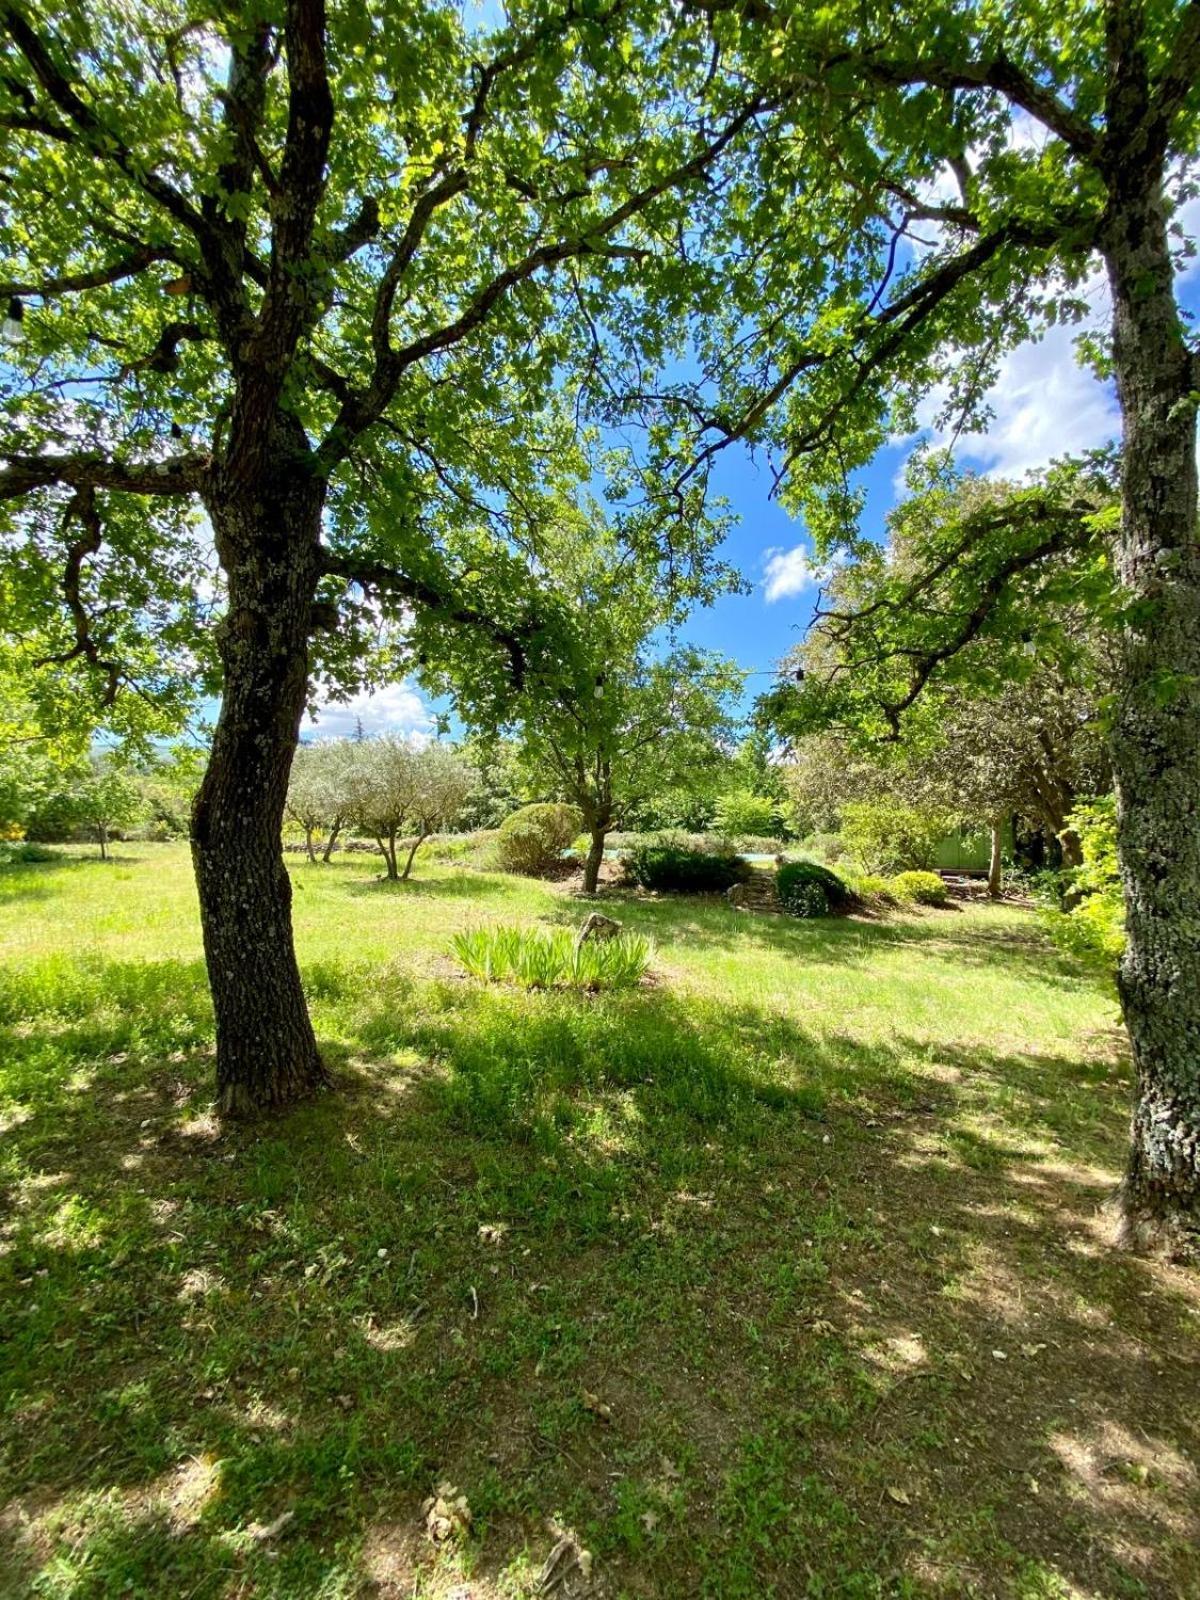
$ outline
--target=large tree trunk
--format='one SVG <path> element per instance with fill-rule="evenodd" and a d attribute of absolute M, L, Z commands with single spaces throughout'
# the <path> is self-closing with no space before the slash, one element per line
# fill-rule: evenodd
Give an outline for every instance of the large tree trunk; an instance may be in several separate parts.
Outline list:
<path fill-rule="evenodd" d="M 590 837 L 589 848 L 584 862 L 583 883 L 583 892 L 590 895 L 597 893 L 600 870 L 603 862 L 605 845 L 609 824 L 593 824 L 589 829 Z"/>
<path fill-rule="evenodd" d="M 206 958 L 216 1017 L 218 1106 L 224 1113 L 245 1113 L 300 1098 L 327 1082 L 307 1010 L 293 944 L 290 882 L 283 858 L 281 833 L 288 779 L 306 698 L 311 607 L 317 580 L 322 488 L 285 456 L 273 480 L 214 493 L 209 508 L 219 555 L 228 578 L 229 604 L 218 642 L 224 671 L 223 695 L 210 761 L 192 813 L 192 845 Z"/>
<path fill-rule="evenodd" d="M 1200 544 L 1198 540 L 1194 362 L 1185 344 L 1176 306 L 1160 181 L 1133 161 L 1113 175 L 1105 251 L 1114 301 L 1114 354 L 1123 419 L 1123 520 L 1116 556 L 1126 607 L 1112 746 L 1118 798 L 1118 836 L 1126 906 L 1127 945 L 1120 976 L 1121 995 L 1136 1066 L 1131 1154 L 1121 1197 L 1129 1242 L 1193 1249 L 1200 1240 Z"/>

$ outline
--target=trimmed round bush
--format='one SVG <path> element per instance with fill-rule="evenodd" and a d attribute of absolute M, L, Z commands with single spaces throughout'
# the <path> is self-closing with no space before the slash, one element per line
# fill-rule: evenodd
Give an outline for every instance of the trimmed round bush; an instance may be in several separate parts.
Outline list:
<path fill-rule="evenodd" d="M 622 859 L 627 877 L 642 888 L 659 892 L 690 893 L 722 893 L 749 876 L 750 869 L 740 856 L 730 851 L 702 851 L 667 842 L 639 846 Z"/>
<path fill-rule="evenodd" d="M 582 816 L 577 808 L 561 803 L 528 804 L 511 814 L 500 827 L 496 843 L 497 857 L 502 870 L 534 876 L 545 874 L 559 861 L 565 848 L 572 843 L 582 828 Z"/>
<path fill-rule="evenodd" d="M 776 874 L 776 890 L 781 904 L 789 914 L 805 918 L 817 917 L 848 910 L 853 902 L 852 892 L 837 874 L 815 862 L 801 861 L 784 864 Z"/>
<path fill-rule="evenodd" d="M 937 873 L 926 871 L 907 871 L 896 875 L 889 882 L 889 888 L 898 899 L 933 906 L 946 906 L 949 898 L 945 883 Z"/>

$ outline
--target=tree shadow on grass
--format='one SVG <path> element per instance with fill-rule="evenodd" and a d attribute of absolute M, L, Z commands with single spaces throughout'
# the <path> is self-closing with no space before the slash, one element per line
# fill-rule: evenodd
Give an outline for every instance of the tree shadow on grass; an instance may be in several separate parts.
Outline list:
<path fill-rule="evenodd" d="M 1045 987 L 1104 989 L 1094 970 L 1054 947 L 1031 918 L 1024 929 L 1005 921 L 990 929 L 977 915 L 967 920 L 951 914 L 960 907 L 878 916 L 802 919 L 737 911 L 718 897 L 673 897 L 656 900 L 630 893 L 604 896 L 605 908 L 629 928 L 683 948 L 737 952 L 765 951 L 812 964 L 863 965 L 872 963 L 883 950 L 913 948 L 942 955 L 957 967 L 1000 966 Z M 568 902 L 554 912 L 555 921 L 576 921 L 580 912 Z"/>
<path fill-rule="evenodd" d="M 351 895 L 393 895 L 398 898 L 465 899 L 519 899 L 519 888 L 499 875 L 474 872 L 470 869 L 460 869 L 438 876 L 423 876 L 414 870 L 415 875 L 406 881 L 389 880 L 380 873 L 373 877 L 359 878 L 347 887 Z"/>
<path fill-rule="evenodd" d="M 1123 1136 L 1118 1078 L 1065 1052 L 1027 1055 L 813 1032 L 761 1008 L 685 1002 L 662 990 L 620 996 L 524 995 L 382 973 L 370 990 L 329 964 L 311 980 L 330 1029 L 340 1091 L 259 1127 L 221 1127 L 208 1113 L 207 1025 L 198 963 L 93 964 L 48 1009 L 39 988 L 5 996 L 0 1059 L 18 1061 L 20 1107 L 3 1149 L 8 1198 L 0 1263 L 0 1340 L 8 1394 L 0 1538 L 17 1585 L 41 1575 L 72 1596 L 443 1592 L 465 1573 L 480 1600 L 516 1591 L 549 1550 L 548 1515 L 580 1532 L 609 1591 L 671 1597 L 797 1595 L 797 1572 L 828 1594 L 875 1595 L 1187 1594 L 1196 1511 L 1196 1280 L 1107 1250 L 1097 1220 Z M 467 1494 L 475 1520 L 464 1546 L 440 1551 L 423 1536 L 421 1500 L 445 1477 Z M 1060 1126 L 1055 1101 L 1091 1104 Z"/>

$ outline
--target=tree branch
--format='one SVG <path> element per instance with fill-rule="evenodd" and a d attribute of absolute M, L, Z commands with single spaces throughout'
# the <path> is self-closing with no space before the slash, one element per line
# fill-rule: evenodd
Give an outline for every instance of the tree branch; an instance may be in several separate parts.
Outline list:
<path fill-rule="evenodd" d="M 77 518 L 83 530 L 79 538 L 69 546 L 63 580 L 63 593 L 74 626 L 75 642 L 70 650 L 38 659 L 33 665 L 67 664 L 83 656 L 95 668 L 103 672 L 106 680 L 102 703 L 107 708 L 115 701 L 121 682 L 119 663 L 104 657 L 91 632 L 90 620 L 81 597 L 81 579 L 84 560 L 100 551 L 103 539 L 103 531 L 92 485 L 77 489 L 64 514 L 64 527 Z"/>
<path fill-rule="evenodd" d="M 520 690 L 524 685 L 527 667 L 527 646 L 536 624 L 529 623 L 516 630 L 504 626 L 475 609 L 448 596 L 427 581 L 410 577 L 385 563 L 326 550 L 322 552 L 322 570 L 369 591 L 387 594 L 418 605 L 448 622 L 478 630 L 501 646 L 509 656 L 514 687 Z"/>
<path fill-rule="evenodd" d="M 109 285 L 137 275 L 156 262 L 177 261 L 178 255 L 170 247 L 142 245 L 116 261 L 104 266 L 39 282 L 0 282 L 0 297 L 29 296 L 47 299 Z"/>
<path fill-rule="evenodd" d="M 1189 0 L 1176 34 L 1167 62 L 1154 87 L 1149 117 L 1166 133 L 1173 118 L 1196 88 L 1200 73 L 1200 0 Z"/>
<path fill-rule="evenodd" d="M 720 133 L 707 140 L 695 153 L 575 234 L 536 247 L 498 273 L 476 293 L 456 319 L 417 338 L 398 351 L 391 348 L 385 319 L 380 318 L 380 308 L 391 303 L 381 293 L 372 334 L 376 349 L 376 367 L 369 389 L 356 391 L 352 400 L 344 404 L 317 454 L 328 472 L 345 456 L 355 438 L 379 419 L 409 366 L 461 342 L 486 322 L 493 310 L 511 290 L 545 268 L 573 258 L 606 252 L 609 237 L 656 199 L 701 175 L 757 116 L 781 103 L 754 97 L 729 119 Z M 419 237 L 410 245 L 414 254 Z"/>
<path fill-rule="evenodd" d="M 205 454 L 189 453 L 151 463 L 125 463 L 86 453 L 69 456 L 10 454 L 0 453 L 0 459 L 8 462 L 0 471 L 0 501 L 20 498 L 41 488 L 58 485 L 79 489 L 103 489 L 158 496 L 173 496 L 201 492 L 212 460 Z"/>
<path fill-rule="evenodd" d="M 208 230 L 204 219 L 179 190 L 152 168 L 146 168 L 115 133 L 104 125 L 56 65 L 49 50 L 18 7 L 9 0 L 0 0 L 0 21 L 26 60 L 42 88 L 96 156 L 113 164 L 132 182 L 198 238 L 205 236 Z"/>

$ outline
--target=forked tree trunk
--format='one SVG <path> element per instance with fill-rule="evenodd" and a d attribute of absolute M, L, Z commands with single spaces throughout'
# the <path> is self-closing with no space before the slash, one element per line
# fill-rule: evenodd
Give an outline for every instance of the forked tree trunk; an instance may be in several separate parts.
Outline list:
<path fill-rule="evenodd" d="M 376 840 L 385 861 L 385 880 L 390 881 L 398 881 L 399 876 L 397 862 L 396 837 L 394 832 L 389 835 L 378 835 Z"/>
<path fill-rule="evenodd" d="M 327 1082 L 307 1010 L 293 944 L 290 881 L 284 864 L 281 833 L 289 774 L 305 704 L 308 670 L 307 646 L 316 578 L 322 492 L 294 463 L 274 480 L 228 496 L 215 494 L 209 507 L 217 546 L 229 583 L 228 613 L 218 635 L 225 683 L 211 756 L 192 814 L 192 845 L 206 958 L 216 1020 L 218 1106 L 223 1113 L 243 1114 L 303 1097 Z"/>
<path fill-rule="evenodd" d="M 416 836 L 408 853 L 403 871 L 400 875 L 401 881 L 407 881 L 417 852 L 421 845 L 429 836 L 429 832 L 419 832 Z"/>
<path fill-rule="evenodd" d="M 310 863 L 316 864 L 317 858 L 313 841 L 313 827 L 307 823 L 305 826 L 306 844 L 307 855 Z"/>
<path fill-rule="evenodd" d="M 324 863 L 328 864 L 340 833 L 342 822 L 341 817 L 336 817 L 333 822 L 322 853 L 322 859 Z"/>
<path fill-rule="evenodd" d="M 1120 976 L 1121 996 L 1136 1067 L 1130 1160 L 1121 1195 L 1125 1230 L 1130 1243 L 1193 1250 L 1200 1241 L 1200 548 L 1198 541 L 1194 361 L 1187 348 L 1177 311 L 1159 173 L 1140 171 L 1132 160 L 1112 177 L 1106 256 L 1114 302 L 1114 358 L 1123 417 L 1123 518 L 1116 556 L 1126 607 L 1112 745 L 1118 800 L 1118 838 L 1126 908 L 1127 945 Z"/>
<path fill-rule="evenodd" d="M 987 887 L 989 896 L 994 899 L 1000 898 L 1002 891 L 1002 855 L 1003 821 L 993 821 L 990 827 L 990 854 Z"/>
<path fill-rule="evenodd" d="M 603 862 L 605 845 L 609 824 L 594 824 L 589 828 L 590 838 L 589 848 L 585 859 L 583 877 L 583 890 L 587 895 L 596 894 L 598 887 L 600 870 Z"/>

